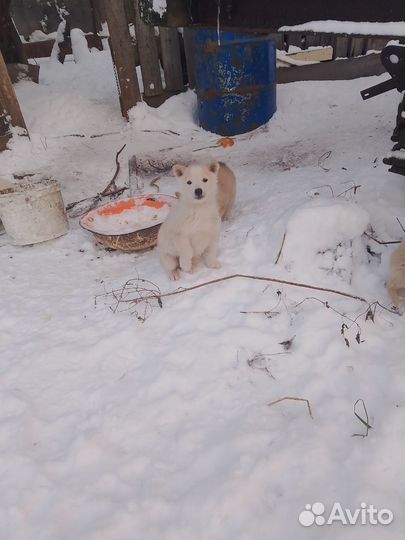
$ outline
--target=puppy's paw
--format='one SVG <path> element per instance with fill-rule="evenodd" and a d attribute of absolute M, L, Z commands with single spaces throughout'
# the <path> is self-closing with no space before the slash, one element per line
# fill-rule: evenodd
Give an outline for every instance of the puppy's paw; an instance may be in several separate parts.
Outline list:
<path fill-rule="evenodd" d="M 179 269 L 174 269 L 176 270 L 172 270 L 169 274 L 169 279 L 173 281 L 176 281 L 180 279 L 181 275 Z"/>
<path fill-rule="evenodd" d="M 196 272 L 197 267 L 200 262 L 201 258 L 200 256 L 194 256 L 192 259 L 192 264 L 190 273 L 192 273 L 192 274 Z"/>
<path fill-rule="evenodd" d="M 191 260 L 187 261 L 180 261 L 180 269 L 185 272 L 188 273 L 193 273 L 193 265 Z"/>

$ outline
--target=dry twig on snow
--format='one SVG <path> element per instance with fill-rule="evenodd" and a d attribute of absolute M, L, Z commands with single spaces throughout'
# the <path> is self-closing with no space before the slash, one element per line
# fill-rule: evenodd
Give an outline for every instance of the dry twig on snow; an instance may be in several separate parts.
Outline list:
<path fill-rule="evenodd" d="M 306 403 L 307 405 L 309 416 L 310 416 L 312 420 L 313 418 L 312 412 L 309 400 L 307 399 L 295 397 L 284 397 L 277 400 L 271 402 L 267 404 L 269 407 L 284 401 L 286 400 L 301 401 Z"/>
<path fill-rule="evenodd" d="M 276 259 L 274 264 L 277 265 L 279 261 L 284 245 L 286 236 L 286 232 L 284 232 L 284 233 L 281 245 Z"/>
<path fill-rule="evenodd" d="M 120 170 L 119 156 L 126 146 L 126 144 L 124 144 L 121 149 L 117 151 L 115 159 L 116 167 L 115 173 L 103 191 L 102 191 L 95 196 L 86 198 L 75 202 L 70 203 L 66 206 L 66 210 L 69 214 L 70 217 L 79 217 L 92 209 L 105 197 L 117 197 L 123 193 L 123 192 L 129 188 L 126 187 L 118 188 L 115 182 Z"/>
<path fill-rule="evenodd" d="M 162 298 L 165 298 L 189 292 L 208 286 L 238 278 L 276 283 L 281 284 L 327 292 L 356 300 L 369 304 L 365 298 L 338 290 L 274 278 L 242 274 L 234 274 L 202 283 L 189 287 L 179 289 L 165 293 L 161 293 L 157 286 L 147 280 L 137 278 L 127 281 L 124 287 L 99 295 L 105 297 L 112 296 L 117 303 L 117 308 L 113 311 L 116 311 L 119 305 L 125 303 L 130 305 L 130 309 L 140 303 L 153 303 L 153 301 L 158 301 L 159 306 L 162 307 Z M 143 288 L 142 294 L 138 294 L 138 281 L 141 283 L 148 283 L 153 287 L 148 292 L 148 288 Z M 119 294 L 124 290 L 125 294 Z"/>
<path fill-rule="evenodd" d="M 360 398 L 355 402 L 354 407 L 354 414 L 357 419 L 366 427 L 366 431 L 365 434 L 357 433 L 355 433 L 351 436 L 357 436 L 362 437 L 364 438 L 368 436 L 369 430 L 373 428 L 372 427 L 369 423 L 369 421 L 368 412 L 363 399 Z M 364 415 L 365 413 L 365 419 L 360 416 L 357 412 L 356 407 L 359 402 L 363 405 Z"/>

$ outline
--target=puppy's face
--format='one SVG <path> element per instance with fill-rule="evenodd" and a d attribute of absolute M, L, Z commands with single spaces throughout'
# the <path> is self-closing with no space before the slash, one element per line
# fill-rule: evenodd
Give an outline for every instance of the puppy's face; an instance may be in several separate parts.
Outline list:
<path fill-rule="evenodd" d="M 219 163 L 214 161 L 206 165 L 191 164 L 190 166 L 176 165 L 173 166 L 173 171 L 179 182 L 179 186 L 180 198 L 185 201 L 195 204 L 199 204 L 203 202 L 214 200 L 216 199 Z"/>

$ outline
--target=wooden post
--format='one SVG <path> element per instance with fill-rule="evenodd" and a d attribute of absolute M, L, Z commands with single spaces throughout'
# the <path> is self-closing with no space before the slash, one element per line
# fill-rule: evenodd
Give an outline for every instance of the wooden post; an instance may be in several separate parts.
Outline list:
<path fill-rule="evenodd" d="M 119 92 L 122 115 L 128 118 L 128 111 L 139 102 L 142 101 L 136 71 L 135 50 L 129 32 L 123 0 L 104 0 L 104 4 L 110 36 L 110 45 L 113 62 L 115 67 Z"/>
<path fill-rule="evenodd" d="M 20 127 L 26 130 L 28 134 L 24 119 L 9 76 L 8 71 L 1 52 L 0 53 L 0 151 L 4 150 L 11 136 L 10 127 L 15 126 Z"/>
<path fill-rule="evenodd" d="M 158 50 L 155 35 L 154 27 L 146 25 L 140 18 L 139 4 L 139 0 L 134 0 L 135 14 L 135 31 L 141 67 L 142 76 L 144 87 L 144 96 L 154 96 L 162 94 L 163 90 L 161 77 Z"/>
<path fill-rule="evenodd" d="M 193 42 L 194 30 L 191 28 L 187 28 L 185 27 L 183 31 L 184 46 L 185 52 L 187 71 L 189 86 L 189 88 L 194 89 L 195 87 L 194 59 L 194 40 Z"/>
<path fill-rule="evenodd" d="M 168 91 L 180 91 L 184 90 L 182 69 L 180 52 L 179 37 L 177 28 L 167 28 L 161 27 L 160 30 L 161 54 L 165 77 L 166 89 Z"/>

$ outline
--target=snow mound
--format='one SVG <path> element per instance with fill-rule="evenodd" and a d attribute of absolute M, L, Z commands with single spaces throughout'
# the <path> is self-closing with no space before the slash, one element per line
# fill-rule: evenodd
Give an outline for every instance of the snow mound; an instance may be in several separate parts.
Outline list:
<path fill-rule="evenodd" d="M 369 223 L 370 218 L 368 213 L 354 202 L 319 199 L 310 202 L 298 208 L 292 215 L 287 223 L 285 244 L 283 250 L 283 261 L 286 268 L 301 279 L 322 279 L 327 275 L 333 275 L 341 280 L 350 282 L 353 270 L 354 259 L 361 259 L 364 251 L 361 240 L 361 236 Z"/>
<path fill-rule="evenodd" d="M 84 32 L 81 29 L 75 28 L 71 30 L 71 40 L 73 56 L 76 63 L 83 62 L 91 62 L 92 58 Z"/>

